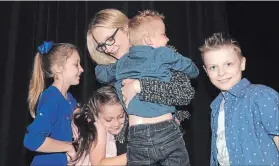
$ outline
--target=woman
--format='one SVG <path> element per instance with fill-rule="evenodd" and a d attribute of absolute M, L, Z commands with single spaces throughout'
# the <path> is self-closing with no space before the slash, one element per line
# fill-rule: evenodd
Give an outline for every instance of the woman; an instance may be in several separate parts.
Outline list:
<path fill-rule="evenodd" d="M 127 25 L 129 20 L 124 14 L 117 10 L 113 9 L 108 9 L 98 12 L 90 23 L 87 35 L 87 46 L 92 60 L 99 64 L 107 64 L 116 62 L 116 59 L 111 56 L 112 55 L 118 59 L 128 51 L 130 45 L 127 30 Z M 192 88 L 188 78 L 184 75 L 180 73 L 174 73 L 170 83 L 159 82 L 155 80 L 144 79 L 140 80 L 126 80 L 123 90 L 124 93 L 133 91 L 130 96 L 124 94 L 128 101 L 131 96 L 132 99 L 134 93 L 139 93 L 140 99 L 145 101 L 154 102 L 171 105 L 187 105 L 194 96 L 194 89 Z M 86 130 L 76 123 L 79 129 L 79 133 L 81 137 L 79 140 L 89 140 L 89 143 L 80 142 L 78 159 L 79 158 L 89 152 L 90 160 L 92 165 L 103 165 L 107 164 L 110 165 L 115 164 L 122 165 L 126 165 L 126 154 L 115 157 L 109 157 L 104 153 L 109 153 L 97 149 L 101 147 L 105 148 L 105 144 L 106 137 L 112 134 L 117 134 L 110 131 L 113 127 L 105 124 L 111 119 L 115 119 L 118 117 L 110 117 L 108 121 L 105 116 L 100 116 L 99 112 L 107 113 L 107 109 L 99 109 L 104 107 L 105 103 L 98 105 L 101 107 L 93 107 L 92 103 L 96 103 L 101 102 L 97 100 L 103 101 L 103 97 L 99 98 L 91 98 L 89 104 L 88 111 L 85 111 L 86 109 L 81 110 L 80 118 L 84 120 L 86 112 L 87 116 L 91 113 L 87 112 L 95 112 L 94 114 L 100 120 L 94 124 L 96 125 L 98 131 L 94 130 L 94 126 L 91 122 L 91 130 Z M 122 131 L 115 137 L 121 142 L 123 142 L 126 128 L 125 126 Z M 188 117 L 188 113 L 184 114 L 180 114 L 182 118 Z M 88 137 L 84 137 L 84 132 L 89 132 Z M 113 129 L 120 129 L 119 125 L 115 125 Z M 122 124 L 119 122 L 115 121 L 115 124 Z M 126 152 L 126 147 L 121 151 Z M 93 122 L 92 119 L 93 115 L 89 121 Z M 104 132 L 101 130 L 106 130 L 109 132 Z M 90 141 L 93 145 L 89 146 L 85 145 L 90 145 Z M 94 137 L 97 132 L 97 138 Z M 108 113 L 108 115 L 112 115 L 112 113 Z M 111 143 L 109 147 L 113 147 Z M 115 152 L 112 148 L 111 152 Z M 84 123 L 88 122 L 87 119 Z M 114 112 L 116 109 L 112 109 Z M 96 153 L 97 150 L 100 153 Z M 96 92 L 97 94 L 101 93 Z"/>
<path fill-rule="evenodd" d="M 128 52 L 130 46 L 128 32 L 128 24 L 129 20 L 121 11 L 114 9 L 105 9 L 98 12 L 92 20 L 90 21 L 87 33 L 87 45 L 90 56 L 97 64 L 109 64 L 114 63 L 123 55 Z M 179 72 L 174 72 L 170 83 L 160 82 L 156 80 L 149 79 L 145 79 L 135 80 L 127 79 L 123 81 L 123 89 L 122 91 L 123 95 L 126 99 L 126 104 L 134 97 L 136 93 L 139 93 L 140 100 L 157 103 L 169 105 L 188 105 L 193 97 L 195 92 L 189 81 L 188 77 L 183 74 Z M 181 120 L 186 117 L 188 117 L 188 113 L 177 111 L 176 113 Z"/>

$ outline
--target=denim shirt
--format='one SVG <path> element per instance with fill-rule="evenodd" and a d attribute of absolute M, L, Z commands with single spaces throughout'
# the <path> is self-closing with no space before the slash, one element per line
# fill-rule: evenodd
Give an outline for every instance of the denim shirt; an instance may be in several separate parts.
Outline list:
<path fill-rule="evenodd" d="M 279 165 L 279 152 L 273 140 L 274 136 L 279 136 L 279 100 L 278 93 L 273 89 L 263 85 L 258 85 L 252 84 L 246 79 L 244 78 L 228 91 L 219 94 L 216 99 L 212 102 L 211 107 L 212 111 L 211 116 L 212 140 L 211 145 L 211 166 L 218 165 L 216 143 L 218 123 L 218 117 L 220 105 L 223 97 L 225 101 L 224 107 L 225 115 L 225 131 L 226 143 L 229 155 L 230 165 Z"/>
<path fill-rule="evenodd" d="M 95 70 L 96 78 L 99 82 L 104 83 L 110 83 L 115 76 L 116 80 L 115 87 L 116 87 L 118 95 L 124 108 L 126 107 L 122 99 L 121 86 L 122 88 L 122 80 L 128 78 L 136 79 L 147 78 L 152 78 L 160 81 L 169 82 L 172 75 L 171 70 L 180 71 L 186 74 L 190 78 L 194 78 L 198 76 L 199 72 L 198 68 L 196 66 L 192 61 L 192 60 L 177 53 L 172 49 L 167 47 L 163 47 L 155 48 L 148 46 L 134 46 L 129 49 L 129 53 L 128 53 L 123 56 L 114 64 L 104 65 L 100 65 L 96 66 Z M 140 101 L 137 94 L 130 102 L 126 113 L 144 117 L 156 117 L 167 113 L 175 112 L 175 107 L 166 105 L 148 102 Z"/>

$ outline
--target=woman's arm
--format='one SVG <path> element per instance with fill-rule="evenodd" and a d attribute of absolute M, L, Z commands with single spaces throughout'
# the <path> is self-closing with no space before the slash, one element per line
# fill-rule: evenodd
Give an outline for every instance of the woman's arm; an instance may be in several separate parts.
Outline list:
<path fill-rule="evenodd" d="M 113 64 L 103 65 L 97 65 L 95 68 L 95 73 L 97 81 L 101 83 L 108 84 L 114 81 L 115 81 L 115 75 L 116 65 L 114 62 Z"/>
<path fill-rule="evenodd" d="M 145 101 L 162 104 L 169 105 L 173 105 L 177 106 L 182 105 L 188 105 L 193 98 L 195 93 L 194 89 L 191 85 L 190 80 L 186 75 L 180 72 L 173 72 L 172 78 L 171 79 L 169 83 L 163 82 L 157 80 L 151 79 L 146 79 L 146 78 L 138 80 L 130 79 L 126 79 L 121 83 L 123 84 L 122 91 L 123 96 L 125 96 L 126 102 L 125 100 L 126 105 L 127 107 L 129 102 L 138 92 L 139 94 L 139 99 Z"/>
<path fill-rule="evenodd" d="M 139 94 L 139 99 L 142 100 L 150 102 L 168 105 L 173 105 L 177 106 L 182 105 L 188 105 L 193 98 L 195 93 L 194 89 L 191 85 L 190 80 L 186 75 L 180 72 L 179 72 L 174 71 L 172 75 L 171 79 L 169 83 L 157 81 L 158 80 L 148 79 L 143 79 L 139 80 L 141 85 L 141 87 L 140 85 L 141 90 Z"/>

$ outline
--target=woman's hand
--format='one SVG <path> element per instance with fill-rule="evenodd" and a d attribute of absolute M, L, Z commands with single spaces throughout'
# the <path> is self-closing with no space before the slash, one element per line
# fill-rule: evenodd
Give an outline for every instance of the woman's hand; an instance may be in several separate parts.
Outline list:
<path fill-rule="evenodd" d="M 124 79 L 122 82 L 122 87 L 121 89 L 123 97 L 123 101 L 125 102 L 126 108 L 128 108 L 129 103 L 132 99 L 137 93 L 140 93 L 141 89 L 139 80 L 133 79 Z"/>

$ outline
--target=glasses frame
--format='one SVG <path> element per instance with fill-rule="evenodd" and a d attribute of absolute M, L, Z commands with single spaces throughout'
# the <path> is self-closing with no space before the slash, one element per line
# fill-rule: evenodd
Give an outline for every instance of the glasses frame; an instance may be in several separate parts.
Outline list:
<path fill-rule="evenodd" d="M 93 35 L 92 33 L 92 36 L 93 38 L 97 44 L 96 49 L 96 50 L 100 52 L 105 53 L 105 52 L 107 48 L 107 46 L 112 46 L 115 42 L 115 36 L 117 33 L 119 29 L 118 27 L 113 34 L 102 43 L 98 43 L 98 42 Z M 112 44 L 108 44 L 107 41 L 112 39 L 113 40 Z"/>

